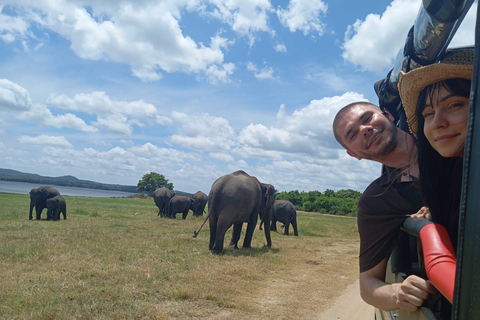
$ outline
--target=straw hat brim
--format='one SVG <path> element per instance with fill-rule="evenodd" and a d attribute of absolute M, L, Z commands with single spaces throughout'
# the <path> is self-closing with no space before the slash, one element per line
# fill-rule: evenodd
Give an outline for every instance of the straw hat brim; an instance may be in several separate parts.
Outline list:
<path fill-rule="evenodd" d="M 420 92 L 429 85 L 444 80 L 457 78 L 472 80 L 473 69 L 472 65 L 460 65 L 439 63 L 415 69 L 407 73 L 400 71 L 400 75 L 398 87 L 401 100 L 406 113 L 407 122 L 412 135 L 417 136 L 417 120 L 415 114 L 417 104 Z"/>

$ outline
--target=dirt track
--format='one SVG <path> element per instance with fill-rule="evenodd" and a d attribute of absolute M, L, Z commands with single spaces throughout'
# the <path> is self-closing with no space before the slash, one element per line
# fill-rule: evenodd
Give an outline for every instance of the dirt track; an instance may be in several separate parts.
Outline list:
<path fill-rule="evenodd" d="M 323 320 L 349 320 L 353 319 L 358 320 L 374 320 L 374 308 L 363 301 L 360 296 L 359 291 L 359 285 L 358 280 L 356 282 L 347 287 L 343 294 L 327 309 L 316 317 L 314 319 Z"/>

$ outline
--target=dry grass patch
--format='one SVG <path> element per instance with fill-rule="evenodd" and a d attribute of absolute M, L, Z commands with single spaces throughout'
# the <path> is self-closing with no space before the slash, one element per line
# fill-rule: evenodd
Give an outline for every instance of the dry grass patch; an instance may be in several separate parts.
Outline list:
<path fill-rule="evenodd" d="M 357 232 L 355 219 L 333 217 L 312 213 L 298 212 L 299 237 L 282 235 L 283 230 L 272 233 L 273 249 L 262 248 L 266 241 L 262 230 L 255 231 L 251 249 L 227 250 L 220 256 L 212 255 L 208 249 L 208 223 L 197 239 L 191 236 L 204 220 L 188 216 L 187 220 L 159 218 L 152 199 L 113 199 L 66 197 L 68 214 L 66 221 L 28 221 L 29 195 L 0 195 L 0 297 L 0 319 L 230 319 L 234 314 L 237 319 L 307 319 L 313 317 L 330 304 L 357 276 Z M 226 237 L 226 244 L 231 239 L 230 229 Z"/>

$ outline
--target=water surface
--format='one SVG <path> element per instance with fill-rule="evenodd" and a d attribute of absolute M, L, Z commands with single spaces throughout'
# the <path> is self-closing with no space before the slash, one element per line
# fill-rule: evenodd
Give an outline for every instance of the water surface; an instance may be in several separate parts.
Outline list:
<path fill-rule="evenodd" d="M 58 190 L 61 195 L 73 196 L 92 197 L 106 198 L 111 197 L 125 197 L 133 195 L 133 193 L 126 192 L 95 189 L 74 187 L 64 186 L 60 186 L 47 184 L 29 183 L 25 182 L 9 181 L 0 180 L 0 192 L 5 193 L 25 194 L 29 194 L 30 190 L 42 186 L 50 186 Z"/>

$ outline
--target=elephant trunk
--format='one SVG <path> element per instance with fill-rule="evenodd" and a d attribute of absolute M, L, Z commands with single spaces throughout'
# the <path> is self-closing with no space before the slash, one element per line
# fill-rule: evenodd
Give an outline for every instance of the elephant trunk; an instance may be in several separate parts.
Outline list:
<path fill-rule="evenodd" d="M 273 210 L 275 198 L 274 195 L 274 188 L 271 184 L 266 186 L 266 191 L 264 196 L 265 202 L 265 211 L 263 215 L 263 221 L 265 226 L 267 226 L 268 227 L 264 227 L 265 236 L 267 241 L 267 247 L 271 248 L 272 243 L 271 240 L 270 228 L 271 220 L 273 216 Z"/>

